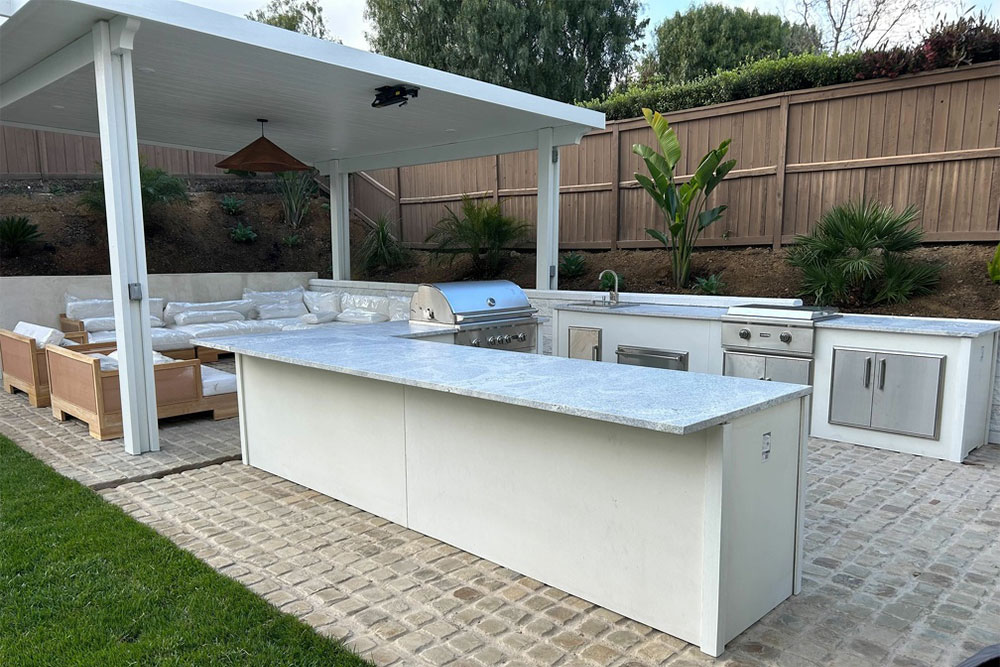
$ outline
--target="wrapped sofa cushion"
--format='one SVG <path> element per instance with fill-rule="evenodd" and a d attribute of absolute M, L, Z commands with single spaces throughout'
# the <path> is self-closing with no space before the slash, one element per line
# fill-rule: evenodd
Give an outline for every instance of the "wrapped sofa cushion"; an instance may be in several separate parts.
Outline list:
<path fill-rule="evenodd" d="M 312 325 L 321 324 L 336 321 L 340 313 L 331 311 L 332 312 L 314 312 L 303 315 L 298 318 L 300 323 Z"/>
<path fill-rule="evenodd" d="M 341 310 L 341 294 L 338 292 L 322 292 L 306 291 L 304 294 L 304 301 L 310 313 L 339 313 Z"/>
<path fill-rule="evenodd" d="M 281 325 L 274 320 L 269 321 L 253 320 L 235 320 L 229 322 L 196 324 L 181 326 L 175 326 L 167 330 L 177 332 L 188 340 L 223 336 L 275 332 L 281 330 Z"/>
<path fill-rule="evenodd" d="M 250 301 L 258 308 L 263 305 L 287 302 L 303 302 L 305 290 L 302 286 L 288 290 L 280 291 L 257 291 L 248 289 L 244 289 L 243 298 Z"/>
<path fill-rule="evenodd" d="M 264 320 L 283 318 L 298 317 L 307 314 L 308 310 L 304 302 L 301 299 L 297 301 L 287 301 L 261 304 L 257 306 L 257 314 L 259 319 Z"/>
<path fill-rule="evenodd" d="M 233 300 L 197 303 L 195 302 L 169 302 L 164 309 L 164 320 L 168 326 L 175 323 L 176 315 L 184 312 L 199 311 L 215 311 L 226 310 L 238 312 L 245 318 L 249 318 L 254 308 L 254 303 L 247 299 Z"/>
<path fill-rule="evenodd" d="M 389 309 L 388 313 L 390 321 L 400 321 L 409 319 L 410 299 L 405 297 L 389 296 Z"/>
<path fill-rule="evenodd" d="M 84 318 L 81 320 L 85 331 L 92 332 L 113 331 L 115 328 L 115 317 L 94 317 L 92 318 Z M 150 328 L 156 328 L 163 327 L 164 323 L 160 318 L 150 315 Z"/>
<path fill-rule="evenodd" d="M 93 298 L 85 299 L 66 294 L 65 297 L 65 314 L 68 318 L 75 319 L 83 319 L 103 317 L 114 317 L 114 307 L 112 299 L 106 298 Z"/>
<path fill-rule="evenodd" d="M 233 321 L 246 319 L 241 313 L 233 310 L 207 310 L 203 311 L 195 310 L 178 313 L 173 319 L 178 326 L 183 326 L 191 324 L 216 323 Z"/>
<path fill-rule="evenodd" d="M 235 393 L 237 390 L 237 378 L 235 374 L 226 372 L 206 365 L 201 365 L 202 392 L 203 396 L 211 396 L 230 393 Z"/>
<path fill-rule="evenodd" d="M 388 321 L 389 319 L 388 315 L 372 311 L 355 309 L 349 309 L 341 312 L 337 317 L 337 321 L 362 324 L 369 324 Z"/>
<path fill-rule="evenodd" d="M 351 310 L 366 311 L 382 314 L 389 318 L 389 298 L 381 296 L 345 293 L 341 297 L 341 311 Z"/>
<path fill-rule="evenodd" d="M 104 371 L 118 370 L 119 366 L 117 359 L 111 357 L 100 353 L 91 353 L 86 356 L 99 360 L 100 364 L 100 369 Z"/>
<path fill-rule="evenodd" d="M 166 351 L 186 349 L 192 347 L 190 340 L 193 337 L 184 332 L 169 328 L 152 328 L 151 333 L 153 351 Z M 95 332 L 88 335 L 88 342 L 93 343 L 115 342 L 116 338 L 115 331 L 107 331 Z"/>
<path fill-rule="evenodd" d="M 153 350 L 152 355 L 154 365 L 169 363 L 176 361 L 176 360 L 161 353 Z M 119 358 L 119 352 L 117 349 L 108 353 L 107 357 L 116 361 L 117 362 Z"/>
<path fill-rule="evenodd" d="M 38 347 L 43 347 L 49 344 L 60 345 L 66 336 L 63 332 L 57 329 L 22 321 L 19 321 L 14 327 L 13 332 L 34 339 Z"/>

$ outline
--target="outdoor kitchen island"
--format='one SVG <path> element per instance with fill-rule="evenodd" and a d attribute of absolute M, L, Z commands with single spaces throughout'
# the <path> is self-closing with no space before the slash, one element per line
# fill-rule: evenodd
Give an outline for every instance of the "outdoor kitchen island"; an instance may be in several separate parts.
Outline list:
<path fill-rule="evenodd" d="M 612 364 L 430 342 L 448 332 L 440 326 L 403 321 L 363 326 L 331 326 L 313 330 L 212 339 L 212 347 L 236 353 L 243 461 L 442 541 L 695 644 L 712 657 L 720 654 L 728 642 L 799 588 L 804 484 L 803 463 L 810 387 Z"/>

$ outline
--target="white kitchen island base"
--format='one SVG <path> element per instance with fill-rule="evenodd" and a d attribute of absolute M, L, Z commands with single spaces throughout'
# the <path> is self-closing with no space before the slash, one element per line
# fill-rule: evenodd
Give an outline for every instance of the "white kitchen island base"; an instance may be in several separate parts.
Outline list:
<path fill-rule="evenodd" d="M 243 354 L 235 343 L 228 348 L 237 352 L 243 461 L 440 540 L 697 645 L 707 654 L 717 657 L 731 639 L 798 590 L 804 449 L 808 395 L 795 395 L 721 423 L 676 434 L 355 375 Z M 453 346 L 407 341 L 408 345 L 454 350 Z M 474 350 L 514 357 L 535 356 Z M 639 369 L 627 373 L 671 372 Z"/>

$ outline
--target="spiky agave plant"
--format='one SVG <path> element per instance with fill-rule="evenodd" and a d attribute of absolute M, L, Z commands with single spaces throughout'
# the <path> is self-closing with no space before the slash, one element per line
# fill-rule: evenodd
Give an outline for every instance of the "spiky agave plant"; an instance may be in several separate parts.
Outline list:
<path fill-rule="evenodd" d="M 379 216 L 371 226 L 359 247 L 360 258 L 365 271 L 369 274 L 378 270 L 390 270 L 403 265 L 408 258 L 408 252 L 393 232 L 393 224 L 386 216 Z"/>
<path fill-rule="evenodd" d="M 802 271 L 802 295 L 811 296 L 817 305 L 862 305 L 905 302 L 913 296 L 928 293 L 938 281 L 941 266 L 913 260 L 906 255 L 918 247 L 923 237 L 922 229 L 913 225 L 919 213 L 912 205 L 900 213 L 877 202 L 863 200 L 834 207 L 824 215 L 810 234 L 797 237 L 796 244 L 789 250 L 788 261 Z"/>
<path fill-rule="evenodd" d="M 0 248 L 10 255 L 15 256 L 19 254 L 23 247 L 40 240 L 42 235 L 37 226 L 24 216 L 5 216 L 0 218 Z"/>
<path fill-rule="evenodd" d="M 471 257 L 473 274 L 479 278 L 490 278 L 498 275 L 503 265 L 505 250 L 526 239 L 530 230 L 529 225 L 511 217 L 503 215 L 499 204 L 476 200 L 464 195 L 459 214 L 446 206 L 447 215 L 439 221 L 426 238 L 426 242 L 434 244 L 430 252 L 446 257 L 452 262 L 457 255 L 467 254 Z"/>

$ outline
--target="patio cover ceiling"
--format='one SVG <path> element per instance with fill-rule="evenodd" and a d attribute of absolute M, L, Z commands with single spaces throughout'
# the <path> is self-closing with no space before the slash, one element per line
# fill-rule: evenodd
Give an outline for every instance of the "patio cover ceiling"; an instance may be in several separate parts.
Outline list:
<path fill-rule="evenodd" d="M 321 167 L 331 160 L 339 160 L 341 172 L 430 162 L 537 148 L 539 129 L 552 128 L 554 145 L 575 144 L 586 130 L 605 127 L 603 114 L 321 40 L 173 0 L 142 2 L 123 0 L 0 0 L 0 14 L 14 14 L 0 28 L 0 122 L 10 125 L 94 135 L 99 131 L 90 34 L 95 22 L 125 15 L 141 20 L 132 51 L 137 133 L 140 142 L 232 154 L 260 134 L 255 118 L 268 118 L 267 136 L 298 159 Z M 404 107 L 371 108 L 377 86 L 402 83 L 419 88 L 419 96 Z M 32 84 L 47 75 L 55 80 L 37 91 Z"/>

